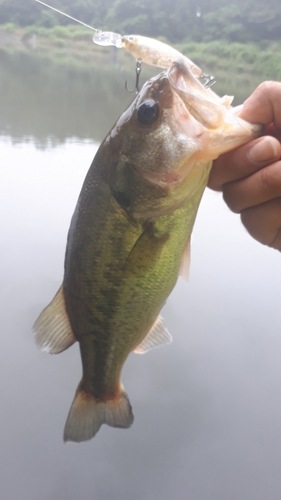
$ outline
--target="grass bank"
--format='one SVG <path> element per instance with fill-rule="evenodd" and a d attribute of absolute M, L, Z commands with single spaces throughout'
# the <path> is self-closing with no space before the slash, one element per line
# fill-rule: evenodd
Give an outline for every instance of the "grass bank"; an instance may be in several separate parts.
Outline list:
<path fill-rule="evenodd" d="M 33 52 L 38 56 L 48 57 L 61 63 L 70 62 L 75 65 L 96 64 L 109 64 L 118 62 L 120 67 L 126 67 L 132 63 L 131 57 L 122 50 L 115 50 L 111 47 L 104 47 L 96 46 L 92 41 L 92 35 L 90 31 L 78 25 L 58 26 L 49 29 L 35 26 L 20 28 L 10 23 L 0 26 L 0 43 L 2 48 L 11 51 L 26 51 Z M 250 43 L 245 44 L 239 43 L 232 43 L 222 40 L 203 43 L 184 42 L 175 46 L 180 51 L 196 62 L 205 72 L 214 74 L 217 78 L 223 73 L 239 75 L 243 78 L 258 76 L 260 80 L 272 79 L 281 80 L 281 42 L 262 41 L 258 44 Z"/>
<path fill-rule="evenodd" d="M 258 44 L 252 43 L 242 44 L 244 43 L 231 43 L 221 40 L 205 43 L 195 43 L 189 42 L 178 45 L 178 49 L 185 54 L 192 54 L 195 61 L 200 61 L 201 67 L 206 67 L 214 72 L 227 71 L 234 72 L 238 74 L 249 73 L 253 75 L 259 75 L 264 77 L 264 79 L 270 79 L 281 80 L 281 60 L 280 56 L 281 48 L 281 43 L 274 42 L 262 41 Z"/>

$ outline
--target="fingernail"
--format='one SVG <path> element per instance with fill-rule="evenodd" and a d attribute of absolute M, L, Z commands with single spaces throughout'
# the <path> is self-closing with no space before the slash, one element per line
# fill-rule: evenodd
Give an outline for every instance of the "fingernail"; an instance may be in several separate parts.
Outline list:
<path fill-rule="evenodd" d="M 262 163 L 268 161 L 277 156 L 278 152 L 277 146 L 275 140 L 270 137 L 264 137 L 252 147 L 249 151 L 247 155 L 251 162 L 256 163 Z"/>

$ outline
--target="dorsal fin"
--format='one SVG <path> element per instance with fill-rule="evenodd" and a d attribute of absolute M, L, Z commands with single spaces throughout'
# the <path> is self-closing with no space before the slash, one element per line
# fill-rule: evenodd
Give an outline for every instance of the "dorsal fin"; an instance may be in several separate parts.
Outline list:
<path fill-rule="evenodd" d="M 133 351 L 138 354 L 143 354 L 153 348 L 158 347 L 162 345 L 168 344 L 172 342 L 172 337 L 166 328 L 164 324 L 161 316 L 159 315 L 156 320 L 152 327 L 149 331 L 145 337 L 141 342 Z"/>

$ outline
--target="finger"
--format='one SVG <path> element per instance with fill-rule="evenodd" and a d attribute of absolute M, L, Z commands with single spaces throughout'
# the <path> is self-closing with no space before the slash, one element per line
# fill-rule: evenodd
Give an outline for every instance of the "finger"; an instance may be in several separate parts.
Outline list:
<path fill-rule="evenodd" d="M 279 227 L 279 229 L 274 240 L 273 241 L 269 246 L 277 250 L 281 251 L 281 230 Z"/>
<path fill-rule="evenodd" d="M 223 188 L 223 196 L 225 201 L 231 210 L 238 213 L 249 207 L 255 206 L 278 197 L 281 196 L 281 161 L 277 161 L 259 170 L 250 176 L 244 179 L 226 184 Z"/>
<path fill-rule="evenodd" d="M 273 122 L 277 128 L 281 129 L 281 83 L 279 82 L 268 81 L 260 84 L 245 102 L 239 115 L 242 118 L 252 123 L 260 123 L 266 125 Z"/>
<path fill-rule="evenodd" d="M 243 224 L 252 237 L 264 244 L 279 250 L 281 252 L 281 198 L 276 198 L 276 199 L 266 202 L 255 207 L 253 207 L 243 210 L 241 214 L 241 219 Z"/>
<path fill-rule="evenodd" d="M 264 136 L 248 143 L 232 151 L 220 156 L 213 164 L 208 183 L 208 185 L 211 189 L 218 190 L 222 189 L 223 184 L 246 177 L 250 175 L 280 158 L 281 154 L 281 146 L 279 142 L 276 138 L 269 136 Z"/>
<path fill-rule="evenodd" d="M 264 129 L 264 134 L 262 135 L 267 135 L 272 136 L 277 138 L 280 143 L 281 141 L 281 130 L 277 128 L 274 124 L 275 123 L 271 123 L 271 124 L 265 126 Z"/>

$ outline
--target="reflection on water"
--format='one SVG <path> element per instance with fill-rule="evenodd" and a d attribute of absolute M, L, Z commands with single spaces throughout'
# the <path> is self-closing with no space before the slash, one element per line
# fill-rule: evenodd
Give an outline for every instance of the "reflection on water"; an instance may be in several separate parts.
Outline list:
<path fill-rule="evenodd" d="M 1 421 L 1 456 L 0 477 L 2 498 L 12 500 L 97 500 L 172 500 L 265 500 L 280 500 L 281 398 L 281 369 L 280 254 L 258 244 L 247 235 L 238 218 L 225 207 L 219 194 L 207 191 L 199 211 L 192 244 L 191 278 L 188 286 L 181 279 L 163 310 L 165 321 L 174 338 L 173 344 L 142 356 L 131 355 L 124 368 L 123 381 L 133 406 L 135 421 L 130 430 L 117 430 L 104 425 L 92 442 L 79 445 L 62 444 L 63 427 L 81 372 L 80 358 L 77 345 L 55 357 L 36 351 L 31 326 L 40 311 L 54 295 L 62 280 L 64 251 L 68 226 L 84 176 L 96 151 L 98 136 L 87 128 L 93 121 L 95 131 L 102 119 L 93 115 L 95 110 L 104 108 L 109 130 L 111 113 L 104 96 L 98 96 L 103 102 L 89 102 L 78 117 L 70 109 L 86 90 L 81 81 L 76 89 L 74 85 L 64 103 L 60 103 L 55 74 L 44 87 L 51 93 L 58 92 L 55 107 L 49 108 L 51 97 L 36 94 L 36 85 L 24 104 L 21 83 L 26 90 L 36 71 L 33 67 L 32 76 L 27 70 L 19 82 L 13 79 L 4 104 L 5 114 L 0 114 L 2 131 L 8 122 L 13 133 L 0 138 L 1 172 L 0 194 L 1 260 L 1 342 L 0 365 Z M 50 137 L 65 144 L 38 150 L 38 144 L 46 144 Z M 1 89 L 7 75 L 18 75 L 16 67 L 6 67 L 7 74 L 0 73 Z M 25 142 L 23 135 L 37 138 Z"/>
<path fill-rule="evenodd" d="M 133 85 L 135 77 L 133 61 L 131 73 L 121 72 L 122 66 L 99 67 L 93 63 L 93 67 L 62 64 L 43 58 L 39 59 L 34 55 L 22 53 L 9 54 L 0 50 L 0 128 L 0 133 L 4 133 L 13 137 L 15 142 L 31 136 L 36 140 L 37 145 L 45 147 L 50 143 L 54 145 L 64 142 L 68 137 L 76 137 L 80 139 L 88 138 L 100 142 L 108 132 L 116 120 L 131 101 L 135 95 L 124 91 L 124 82 L 128 79 L 129 88 Z M 235 104 L 241 104 L 259 82 L 258 78 L 253 76 L 251 81 L 246 78 L 243 85 L 237 83 L 236 75 L 220 75 L 214 88 L 219 95 L 227 94 L 236 96 Z M 141 76 L 142 83 L 149 77 L 158 73 L 157 68 L 153 68 L 143 65 Z"/>
<path fill-rule="evenodd" d="M 120 115 L 132 100 L 134 95 L 124 91 L 124 85 L 127 78 L 134 81 L 134 64 L 132 64 L 132 72 L 129 76 L 125 72 L 120 73 L 121 68 L 117 66 L 93 67 L 58 64 L 49 59 L 37 59 L 36 56 L 23 53 L 8 54 L 0 49 L 0 95 L 2 96 L 0 104 L 0 133 L 7 133 L 17 140 L 30 136 L 34 137 L 38 145 L 46 146 L 49 140 L 54 145 L 63 142 L 70 137 L 86 138 L 101 141 Z M 149 74 L 146 69 L 143 76 Z"/>

